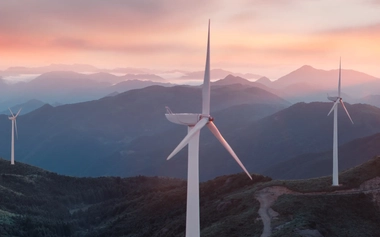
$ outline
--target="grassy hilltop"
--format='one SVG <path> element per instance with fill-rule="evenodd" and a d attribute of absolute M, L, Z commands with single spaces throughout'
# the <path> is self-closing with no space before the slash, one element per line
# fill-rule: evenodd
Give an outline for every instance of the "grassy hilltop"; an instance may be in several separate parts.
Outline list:
<path fill-rule="evenodd" d="M 109 177 L 91 178 L 79 178 L 59 175 L 31 166 L 20 163 L 12 166 L 7 161 L 0 158 L 0 236 L 120 236 L 137 237 L 184 236 L 186 204 L 186 181 L 172 178 L 139 176 L 130 178 Z M 261 203 L 256 199 L 257 194 L 269 188 L 282 187 L 290 192 L 279 196 L 270 207 L 279 214 L 271 220 L 272 236 L 302 236 L 303 230 L 317 231 L 324 236 L 380 236 L 378 225 L 380 221 L 380 209 L 374 201 L 375 193 L 365 192 L 358 189 L 363 182 L 380 176 L 380 157 L 375 157 L 368 162 L 340 174 L 340 180 L 343 185 L 339 187 L 331 187 L 331 177 L 324 177 L 316 179 L 291 181 L 281 181 L 258 175 L 253 175 L 253 182 L 243 174 L 222 176 L 200 184 L 201 202 L 201 236 L 229 237 L 260 236 L 263 231 L 263 223 L 258 212 Z"/>

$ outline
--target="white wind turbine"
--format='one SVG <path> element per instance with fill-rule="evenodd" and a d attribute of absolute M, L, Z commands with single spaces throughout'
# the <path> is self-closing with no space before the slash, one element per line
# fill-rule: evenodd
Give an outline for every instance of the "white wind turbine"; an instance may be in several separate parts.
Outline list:
<path fill-rule="evenodd" d="M 206 125 L 214 135 L 228 151 L 249 177 L 252 180 L 251 176 L 232 149 L 223 137 L 213 122 L 213 119 L 210 115 L 210 22 L 209 20 L 208 30 L 207 53 L 203 87 L 202 90 L 202 114 L 179 113 L 175 114 L 167 107 L 167 114 L 164 114 L 168 120 L 174 123 L 188 126 L 188 133 L 185 137 L 168 157 L 167 160 L 171 159 L 177 153 L 188 144 L 188 173 L 187 196 L 186 232 L 186 237 L 200 237 L 199 197 L 199 142 L 200 130 Z"/>
<path fill-rule="evenodd" d="M 8 118 L 12 121 L 12 126 L 11 143 L 11 165 L 14 165 L 14 131 L 16 128 L 16 135 L 18 138 L 17 123 L 16 119 L 19 114 L 21 110 L 21 107 L 19 110 L 17 114 L 15 116 L 12 112 L 10 108 L 9 107 L 9 112 L 10 110 L 12 116 Z"/>
<path fill-rule="evenodd" d="M 338 171 L 338 126 L 337 119 L 338 115 L 337 110 L 338 112 L 338 104 L 340 103 L 348 116 L 352 123 L 353 125 L 353 121 L 350 116 L 345 106 L 341 97 L 341 61 L 340 59 L 339 72 L 338 92 L 338 96 L 334 97 L 327 96 L 329 100 L 334 102 L 333 106 L 328 114 L 329 115 L 334 109 L 334 117 L 333 138 L 333 168 L 332 185 L 334 186 L 338 186 L 339 184 Z"/>

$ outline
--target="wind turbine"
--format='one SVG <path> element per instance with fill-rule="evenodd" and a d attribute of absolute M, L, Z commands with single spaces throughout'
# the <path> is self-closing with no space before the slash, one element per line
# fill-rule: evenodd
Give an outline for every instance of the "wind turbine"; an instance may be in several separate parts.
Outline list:
<path fill-rule="evenodd" d="M 186 231 L 186 237 L 200 237 L 199 197 L 199 142 L 200 130 L 205 126 L 207 126 L 215 136 L 227 150 L 249 177 L 251 179 L 253 179 L 230 146 L 223 137 L 213 122 L 214 118 L 210 116 L 210 20 L 208 26 L 208 30 L 207 53 L 203 87 L 202 90 L 202 114 L 180 113 L 172 113 L 170 109 L 167 106 L 167 112 L 165 115 L 168 120 L 174 123 L 188 126 L 188 133 L 185 137 L 168 157 L 167 160 L 171 159 L 177 153 L 188 144 L 188 174 L 187 197 Z"/>
<path fill-rule="evenodd" d="M 18 138 L 17 123 L 16 118 L 17 118 L 21 110 L 21 107 L 19 110 L 17 114 L 15 116 L 9 107 L 9 110 L 12 116 L 8 118 L 12 121 L 12 126 L 11 143 L 11 165 L 14 165 L 14 131 L 16 128 L 16 135 Z"/>
<path fill-rule="evenodd" d="M 333 170 L 332 185 L 335 186 L 339 186 L 338 167 L 338 125 L 337 121 L 338 113 L 337 114 L 338 108 L 338 104 L 340 103 L 348 116 L 352 123 L 353 125 L 353 121 L 350 116 L 343 102 L 341 95 L 341 61 L 340 59 L 339 72 L 338 92 L 338 96 L 332 97 L 328 96 L 329 100 L 334 102 L 334 103 L 328 115 L 329 116 L 332 111 L 334 111 L 334 115 L 333 136 Z"/>

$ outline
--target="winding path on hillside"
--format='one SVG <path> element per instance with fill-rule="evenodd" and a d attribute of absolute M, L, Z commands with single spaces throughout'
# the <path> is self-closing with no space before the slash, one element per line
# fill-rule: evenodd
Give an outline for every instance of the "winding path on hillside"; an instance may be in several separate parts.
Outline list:
<path fill-rule="evenodd" d="M 261 236 L 262 237 L 269 237 L 271 234 L 271 222 L 272 218 L 276 216 L 277 214 L 271 207 L 278 197 L 284 194 L 296 193 L 284 187 L 280 186 L 271 186 L 273 187 L 268 187 L 260 190 L 255 194 L 255 198 L 260 202 L 260 207 L 258 212 L 262 220 L 263 224 L 263 232 Z"/>
<path fill-rule="evenodd" d="M 278 215 L 271 207 L 277 199 L 280 196 L 284 194 L 305 195 L 344 195 L 358 193 L 374 193 L 374 201 L 380 208 L 380 177 L 376 177 L 361 184 L 359 188 L 355 189 L 343 190 L 339 190 L 332 192 L 317 192 L 301 193 L 293 191 L 285 187 L 281 186 L 275 186 L 267 187 L 256 192 L 254 196 L 260 203 L 260 207 L 258 211 L 263 223 L 263 232 L 260 237 L 269 237 L 272 232 L 271 224 L 271 220 Z"/>

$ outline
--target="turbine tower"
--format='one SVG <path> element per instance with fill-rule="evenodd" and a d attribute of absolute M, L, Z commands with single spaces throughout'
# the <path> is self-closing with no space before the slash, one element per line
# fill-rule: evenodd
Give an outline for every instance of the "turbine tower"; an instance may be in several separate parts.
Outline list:
<path fill-rule="evenodd" d="M 333 136 L 333 166 L 332 185 L 335 186 L 339 186 L 338 167 L 338 125 L 337 121 L 338 113 L 338 104 L 340 103 L 348 116 L 352 123 L 353 125 L 353 121 L 350 116 L 343 102 L 341 95 L 341 61 L 340 59 L 339 72 L 338 92 L 338 96 L 330 97 L 329 95 L 328 98 L 329 100 L 334 102 L 334 103 L 328 115 L 333 111 L 334 111 L 334 115 Z"/>
<path fill-rule="evenodd" d="M 171 159 L 176 154 L 188 144 L 188 168 L 187 201 L 186 226 L 186 237 L 200 237 L 199 197 L 199 142 L 200 130 L 205 126 L 207 126 L 218 140 L 227 150 L 249 177 L 251 179 L 253 179 L 230 146 L 223 137 L 213 122 L 213 117 L 210 116 L 210 20 L 208 26 L 208 34 L 206 60 L 203 88 L 202 89 L 202 114 L 180 113 L 172 113 L 170 109 L 167 106 L 167 112 L 165 115 L 168 120 L 174 123 L 188 126 L 188 133 L 185 137 L 168 157 L 167 160 Z"/>
<path fill-rule="evenodd" d="M 9 109 L 9 110 L 12 116 L 8 118 L 12 121 L 11 142 L 11 165 L 14 165 L 14 132 L 16 128 L 16 136 L 18 137 L 17 127 L 17 123 L 16 119 L 18 116 L 21 110 L 21 107 L 19 110 L 17 114 L 15 116 L 12 112 L 10 108 Z"/>

